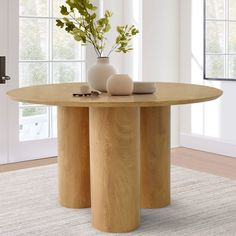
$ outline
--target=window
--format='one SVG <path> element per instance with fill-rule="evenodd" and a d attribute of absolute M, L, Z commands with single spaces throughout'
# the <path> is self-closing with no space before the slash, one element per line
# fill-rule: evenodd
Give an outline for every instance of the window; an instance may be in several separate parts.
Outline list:
<path fill-rule="evenodd" d="M 205 32 L 204 37 L 204 79 L 223 80 L 236 80 L 236 0 L 205 0 L 205 10 L 204 29 Z"/>
<path fill-rule="evenodd" d="M 58 0 L 20 0 L 19 3 L 19 87 L 25 86 L 36 85 L 51 83 L 56 83 L 80 81 L 85 81 L 85 49 L 67 33 L 55 26 L 55 22 L 58 17 L 62 17 L 60 14 L 60 6 L 66 1 Z M 56 136 L 56 109 L 51 107 L 21 103 L 19 107 L 19 132 L 20 141 L 24 141 L 51 138 Z"/>

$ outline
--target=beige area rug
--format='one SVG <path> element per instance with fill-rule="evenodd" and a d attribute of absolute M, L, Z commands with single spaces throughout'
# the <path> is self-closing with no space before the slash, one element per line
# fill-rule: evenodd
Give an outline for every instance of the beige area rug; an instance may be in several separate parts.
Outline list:
<path fill-rule="evenodd" d="M 143 235 L 148 236 L 155 235 L 186 235 L 190 236 L 195 235 L 214 235 L 231 236 L 236 235 L 236 182 L 231 180 L 174 166 L 172 169 L 172 204 L 166 208 L 149 210 L 143 209 L 141 212 L 141 226 L 133 232 L 121 235 Z M 80 210 L 74 209 L 67 209 L 60 206 L 57 201 L 57 180 L 56 165 L 45 166 L 41 167 L 4 173 L 0 174 L 0 236 L 15 236 L 19 235 L 26 236 L 70 236 L 74 235 L 78 236 L 109 235 L 119 235 L 117 234 L 107 234 L 99 232 L 91 227 L 91 209 L 85 209 Z"/>

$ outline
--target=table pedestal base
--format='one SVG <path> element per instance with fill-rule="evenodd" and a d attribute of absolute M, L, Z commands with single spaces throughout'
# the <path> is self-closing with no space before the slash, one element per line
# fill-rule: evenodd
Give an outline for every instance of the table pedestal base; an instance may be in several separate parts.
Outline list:
<path fill-rule="evenodd" d="M 166 106 L 167 107 L 155 107 L 141 108 L 141 208 L 158 208 L 166 206 L 170 204 L 170 107 Z"/>
<path fill-rule="evenodd" d="M 63 206 L 71 208 L 84 208 L 92 206 L 92 223 L 94 227 L 102 231 L 119 233 L 132 231 L 140 225 L 140 200 L 142 208 L 158 208 L 166 206 L 170 204 L 170 106 L 164 107 L 132 108 L 84 108 L 62 107 L 58 107 L 58 131 L 59 165 L 59 191 L 60 201 Z M 90 169 L 91 171 L 91 204 L 90 201 Z M 89 141 L 90 143 L 90 162 L 89 159 Z M 140 198 L 140 185 L 141 187 L 141 201 Z M 141 160 L 141 172 L 140 169 L 140 158 Z M 141 184 L 140 181 L 140 171 L 141 173 Z"/>
<path fill-rule="evenodd" d="M 58 160 L 59 176 L 59 199 L 61 204 L 66 207 L 71 208 L 87 208 L 91 206 L 90 193 L 90 178 L 89 155 L 89 108 L 58 107 L 58 150 L 59 156 Z"/>
<path fill-rule="evenodd" d="M 139 108 L 90 108 L 90 143 L 91 147 L 90 152 L 91 174 L 91 191 L 92 213 L 92 223 L 94 227 L 100 230 L 108 232 L 114 232 L 118 233 L 131 231 L 138 227 L 140 223 L 140 173 L 139 144 L 140 140 L 139 131 L 140 122 L 139 115 Z"/>

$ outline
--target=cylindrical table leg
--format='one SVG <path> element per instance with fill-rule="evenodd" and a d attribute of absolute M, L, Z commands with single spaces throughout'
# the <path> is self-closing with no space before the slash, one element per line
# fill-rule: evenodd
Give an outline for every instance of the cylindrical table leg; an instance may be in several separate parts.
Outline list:
<path fill-rule="evenodd" d="M 164 107 L 155 107 L 141 108 L 141 208 L 158 208 L 166 206 L 170 204 L 170 106 Z"/>
<path fill-rule="evenodd" d="M 90 108 L 90 148 L 91 178 L 91 192 L 92 214 L 92 223 L 94 227 L 100 230 L 108 232 L 114 232 L 118 233 L 131 231 L 138 227 L 140 223 L 140 159 L 139 150 L 140 138 L 139 134 L 140 130 L 139 108 Z"/>
<path fill-rule="evenodd" d="M 58 160 L 59 178 L 59 199 L 61 204 L 66 207 L 71 208 L 87 208 L 91 206 L 90 191 L 90 176 L 89 153 L 89 108 L 58 107 L 58 152 L 59 156 Z"/>

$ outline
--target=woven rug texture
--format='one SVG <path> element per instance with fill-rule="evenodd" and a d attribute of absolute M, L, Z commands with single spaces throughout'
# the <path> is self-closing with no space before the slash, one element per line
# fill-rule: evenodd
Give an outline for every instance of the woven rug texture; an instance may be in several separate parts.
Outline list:
<path fill-rule="evenodd" d="M 190 236 L 194 235 L 205 236 L 236 236 L 236 181 L 187 169 L 180 167 L 172 166 L 172 205 L 161 209 L 141 209 L 141 226 L 136 230 L 130 233 L 124 234 L 111 234 L 100 232 L 91 227 L 91 209 L 67 209 L 58 205 L 57 192 L 57 169 L 55 164 L 47 166 L 39 167 L 3 173 L 0 174 L 0 236 L 63 236 L 126 235 L 148 236 L 165 235 L 173 235 Z"/>

